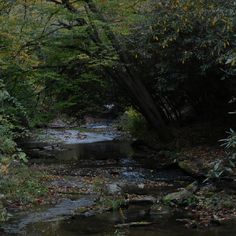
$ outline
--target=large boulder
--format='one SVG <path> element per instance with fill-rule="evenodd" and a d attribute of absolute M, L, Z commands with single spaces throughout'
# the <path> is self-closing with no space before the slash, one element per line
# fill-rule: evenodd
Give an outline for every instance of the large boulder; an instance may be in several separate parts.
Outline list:
<path fill-rule="evenodd" d="M 187 160 L 183 160 L 178 162 L 178 166 L 185 172 L 190 175 L 196 177 L 203 177 L 207 175 L 207 171 L 204 171 L 204 169 L 202 165 L 203 164 L 196 161 Z"/>
<path fill-rule="evenodd" d="M 164 202 L 169 204 L 170 203 L 180 204 L 185 203 L 183 202 L 192 196 L 192 193 L 189 191 L 185 189 L 184 189 L 178 192 L 171 193 L 165 196 L 163 199 Z"/>
<path fill-rule="evenodd" d="M 167 195 L 163 198 L 164 203 L 171 204 L 182 204 L 186 201 L 194 196 L 194 194 L 197 190 L 198 186 L 197 182 L 195 182 L 189 185 L 185 188 L 177 192 L 171 193 Z"/>

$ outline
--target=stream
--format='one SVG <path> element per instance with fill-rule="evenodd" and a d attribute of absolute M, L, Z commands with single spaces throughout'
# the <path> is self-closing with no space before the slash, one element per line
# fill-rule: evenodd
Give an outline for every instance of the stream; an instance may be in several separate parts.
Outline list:
<path fill-rule="evenodd" d="M 236 235 L 236 228 L 233 221 L 225 225 L 202 230 L 196 229 L 187 229 L 181 221 L 185 218 L 186 213 L 180 212 L 173 213 L 168 209 L 164 209 L 160 211 L 156 211 L 151 208 L 151 202 L 152 198 L 157 199 L 168 193 L 175 191 L 179 188 L 185 186 L 193 181 L 193 179 L 176 167 L 162 168 L 156 160 L 146 159 L 145 156 L 137 159 L 134 154 L 136 152 L 129 141 L 120 140 L 117 134 L 106 130 L 99 131 L 96 126 L 87 131 L 55 129 L 42 130 L 41 136 L 41 140 L 31 140 L 23 144 L 25 151 L 32 157 L 31 164 L 37 165 L 43 162 L 51 171 L 65 177 L 63 180 L 55 180 L 50 183 L 53 186 L 86 188 L 85 194 L 81 195 L 69 195 L 60 202 L 54 205 L 30 210 L 32 211 L 16 214 L 5 226 L 6 235 L 45 236 L 119 236 L 123 235 L 138 236 L 190 236 L 232 236 Z M 121 210 L 115 210 L 95 212 L 92 208 L 99 197 L 91 184 L 82 180 L 88 178 L 95 180 L 102 178 L 106 181 L 99 184 L 111 195 L 128 194 L 135 194 L 141 197 L 142 201 L 134 201 L 126 207 Z M 132 222 L 148 222 L 151 224 L 145 225 L 140 225 L 133 227 L 122 227 L 123 224 Z M 82 212 L 85 207 L 90 208 L 90 211 Z"/>

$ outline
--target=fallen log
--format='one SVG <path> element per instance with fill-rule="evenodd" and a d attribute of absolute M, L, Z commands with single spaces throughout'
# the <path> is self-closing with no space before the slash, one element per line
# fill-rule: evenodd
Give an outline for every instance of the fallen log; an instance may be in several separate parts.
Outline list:
<path fill-rule="evenodd" d="M 119 224 L 115 225 L 115 228 L 119 228 L 130 227 L 135 227 L 148 226 L 153 224 L 153 222 L 129 222 L 131 223 L 127 223 Z"/>

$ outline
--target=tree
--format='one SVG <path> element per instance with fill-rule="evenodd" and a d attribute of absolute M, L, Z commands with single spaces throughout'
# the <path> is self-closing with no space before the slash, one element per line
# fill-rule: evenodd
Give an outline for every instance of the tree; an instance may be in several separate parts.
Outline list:
<path fill-rule="evenodd" d="M 116 63 L 109 64 L 108 66 L 104 66 L 105 73 L 113 79 L 127 91 L 127 93 L 132 99 L 134 103 L 147 120 L 152 127 L 156 129 L 158 134 L 163 140 L 167 140 L 170 138 L 170 134 L 166 127 L 165 123 L 162 117 L 157 105 L 153 99 L 151 95 L 139 77 L 138 72 L 131 64 L 130 55 L 128 54 L 124 44 L 115 34 L 112 29 L 109 25 L 109 21 L 97 7 L 94 1 L 90 0 L 86 0 L 84 6 L 87 17 L 83 22 L 88 25 L 88 26 L 91 31 L 91 39 L 102 52 L 108 48 L 106 45 L 110 45 L 109 50 L 114 53 L 117 58 Z M 67 8 L 69 11 L 73 12 L 79 16 L 77 17 L 81 17 L 81 11 L 76 8 L 70 1 L 51 1 L 57 4 L 60 4 Z M 94 23 L 99 20 L 98 24 Z"/>

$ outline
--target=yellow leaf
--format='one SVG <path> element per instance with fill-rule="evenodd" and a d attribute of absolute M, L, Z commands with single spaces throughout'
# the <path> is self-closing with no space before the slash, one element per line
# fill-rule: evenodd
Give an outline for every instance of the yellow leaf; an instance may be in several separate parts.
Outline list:
<path fill-rule="evenodd" d="M 0 168 L 0 172 L 5 175 L 7 175 L 9 171 L 9 164 L 5 165 L 1 165 Z"/>
<path fill-rule="evenodd" d="M 215 16 L 212 21 L 212 26 L 215 26 L 217 21 L 217 18 Z"/>

